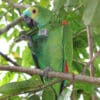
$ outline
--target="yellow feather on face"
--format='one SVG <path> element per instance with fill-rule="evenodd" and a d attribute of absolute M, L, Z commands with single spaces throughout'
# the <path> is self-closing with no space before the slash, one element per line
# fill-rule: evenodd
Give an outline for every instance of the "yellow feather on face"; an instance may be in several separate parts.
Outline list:
<path fill-rule="evenodd" d="M 32 14 L 32 18 L 34 19 L 37 15 L 38 13 L 38 9 L 36 7 L 32 7 L 29 9 Z"/>

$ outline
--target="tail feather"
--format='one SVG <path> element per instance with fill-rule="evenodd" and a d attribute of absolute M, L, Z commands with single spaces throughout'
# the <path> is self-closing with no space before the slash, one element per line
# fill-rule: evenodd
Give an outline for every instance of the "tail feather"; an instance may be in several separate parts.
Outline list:
<path fill-rule="evenodd" d="M 32 52 L 32 56 L 35 63 L 36 67 L 40 69 L 40 65 L 39 65 L 37 56 Z M 43 83 L 44 83 L 43 76 L 40 75 L 40 77 Z"/>
<path fill-rule="evenodd" d="M 60 91 L 59 93 L 60 95 L 63 90 L 65 86 L 65 81 L 67 80 L 63 80 L 60 86 Z M 68 64 L 66 62 L 65 67 L 65 68 L 64 72 L 67 73 L 68 73 Z"/>
<path fill-rule="evenodd" d="M 60 91 L 59 93 L 60 95 L 63 90 L 64 86 L 64 82 L 63 80 L 60 87 Z"/>

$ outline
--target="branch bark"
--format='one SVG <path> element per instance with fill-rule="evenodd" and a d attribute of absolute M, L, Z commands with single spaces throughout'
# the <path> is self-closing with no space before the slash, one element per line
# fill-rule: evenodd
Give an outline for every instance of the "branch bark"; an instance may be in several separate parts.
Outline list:
<path fill-rule="evenodd" d="M 50 71 L 48 74 L 48 78 L 59 78 L 68 80 L 73 81 L 73 79 L 75 80 L 74 81 L 88 82 L 88 83 L 100 85 L 100 78 L 85 76 L 87 75 L 74 75 L 74 78 L 73 78 L 73 74 L 69 74 L 71 73 L 67 74 L 59 72 Z M 44 71 L 39 69 L 33 68 L 35 69 L 31 68 L 25 68 L 14 66 L 6 66 L 0 65 L 0 70 L 3 71 L 7 71 L 20 72 L 29 74 L 33 75 L 34 74 L 42 75 L 43 76 L 44 75 Z"/>
<path fill-rule="evenodd" d="M 88 40 L 89 52 L 89 58 L 91 63 L 90 64 L 90 76 L 93 77 L 94 75 L 94 69 L 92 60 L 93 56 L 93 41 L 91 28 L 88 24 L 87 29 L 87 34 Z"/>
<path fill-rule="evenodd" d="M 23 17 L 22 16 L 20 17 L 12 22 L 12 23 L 9 24 L 5 27 L 1 29 L 0 30 L 0 35 L 3 34 L 3 33 L 8 31 L 8 30 L 16 25 L 23 20 Z"/>
<path fill-rule="evenodd" d="M 10 62 L 14 65 L 17 66 L 21 66 L 18 64 L 6 55 L 1 52 L 0 51 L 0 55 L 6 60 Z"/>
<path fill-rule="evenodd" d="M 81 33 L 83 33 L 87 31 L 86 28 L 83 28 L 77 32 L 73 33 L 76 34 L 72 37 L 74 38 L 78 37 Z"/>
<path fill-rule="evenodd" d="M 81 74 L 85 74 L 88 67 L 89 65 L 90 67 L 90 64 L 94 62 L 95 59 L 99 56 L 100 56 L 100 51 L 97 51 L 93 57 L 90 61 L 86 63 Z"/>
<path fill-rule="evenodd" d="M 27 4 L 26 5 L 22 5 L 18 3 L 15 3 L 10 0 L 5 0 L 7 3 L 15 8 L 20 8 L 18 9 L 23 8 L 27 8 L 31 6 Z"/>
<path fill-rule="evenodd" d="M 93 59 L 93 40 L 91 26 L 89 24 L 87 27 L 87 33 L 88 41 L 89 51 L 89 55 L 90 63 L 91 61 L 89 68 L 90 66 L 90 76 L 93 77 L 94 77 L 94 67 L 92 59 Z M 91 95 L 92 99 L 92 100 L 96 100 L 96 95 L 94 94 Z"/>

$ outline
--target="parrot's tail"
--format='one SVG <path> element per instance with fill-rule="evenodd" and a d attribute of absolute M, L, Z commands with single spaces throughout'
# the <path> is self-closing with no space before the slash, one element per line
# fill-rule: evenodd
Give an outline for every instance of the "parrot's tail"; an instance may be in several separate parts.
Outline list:
<path fill-rule="evenodd" d="M 32 51 L 32 56 L 35 63 L 36 67 L 40 69 L 40 68 L 37 57 Z"/>
<path fill-rule="evenodd" d="M 36 68 L 39 68 L 40 70 L 40 65 L 39 65 L 37 56 L 32 52 L 32 56 L 36 66 Z M 44 84 L 43 76 L 40 75 L 41 80 Z"/>
<path fill-rule="evenodd" d="M 62 81 L 60 88 L 60 91 L 59 93 L 60 95 L 63 90 L 65 81 L 66 80 Z"/>
<path fill-rule="evenodd" d="M 60 91 L 59 93 L 60 95 L 63 90 L 66 84 L 66 80 L 63 80 L 60 86 Z M 66 62 L 65 67 L 65 68 L 64 72 L 67 73 L 68 73 L 68 64 Z"/>

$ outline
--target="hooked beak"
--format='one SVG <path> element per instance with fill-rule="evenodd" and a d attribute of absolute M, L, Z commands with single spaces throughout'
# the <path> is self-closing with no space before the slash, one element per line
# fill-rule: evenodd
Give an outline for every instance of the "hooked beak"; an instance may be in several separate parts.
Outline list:
<path fill-rule="evenodd" d="M 25 22 L 29 28 L 31 28 L 35 26 L 37 26 L 37 22 L 30 17 L 26 15 L 24 16 L 23 17 Z"/>

